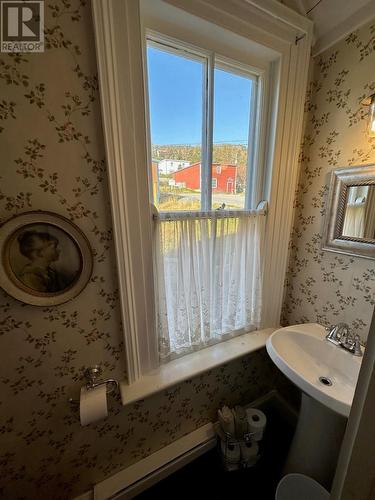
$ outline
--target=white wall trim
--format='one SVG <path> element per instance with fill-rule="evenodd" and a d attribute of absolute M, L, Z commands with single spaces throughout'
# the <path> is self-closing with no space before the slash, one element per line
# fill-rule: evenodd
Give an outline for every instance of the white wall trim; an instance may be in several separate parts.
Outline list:
<path fill-rule="evenodd" d="M 193 377 L 197 376 L 209 370 L 265 347 L 267 339 L 274 332 L 275 328 L 269 328 L 263 330 L 247 333 L 187 355 L 162 365 L 146 374 L 134 383 L 129 385 L 125 382 L 120 382 L 120 388 L 122 404 L 127 405 L 178 384 Z"/>
<path fill-rule="evenodd" d="M 273 0 L 265 0 L 267 5 L 263 6 L 264 0 L 165 0 L 163 1 L 188 12 L 194 15 L 215 23 L 236 33 L 244 36 L 260 44 L 278 51 L 294 42 L 297 35 L 309 32 L 312 22 Z M 292 12 L 295 20 L 299 17 L 300 23 L 300 28 L 295 27 L 294 22 L 286 22 L 281 19 L 282 11 Z M 271 14 L 270 9 L 274 6 L 277 10 Z"/>
<path fill-rule="evenodd" d="M 289 64 L 280 69 L 288 73 L 287 77 L 281 77 L 281 82 L 286 80 L 288 83 L 285 89 L 280 88 L 280 101 L 279 105 L 282 110 L 275 129 L 279 135 L 276 142 L 269 207 L 268 227 L 266 241 L 266 265 L 264 281 L 264 292 L 266 296 L 263 326 L 277 325 L 280 320 L 284 290 L 284 282 L 287 269 L 289 253 L 289 240 L 292 228 L 294 211 L 293 204 L 298 177 L 298 158 L 300 147 L 300 140 L 302 133 L 304 101 L 307 83 L 310 50 L 312 33 L 310 32 L 296 44 L 291 44 Z"/>
<path fill-rule="evenodd" d="M 151 221 L 149 209 L 145 115 L 143 84 L 142 51 L 139 9 L 138 1 L 132 0 L 119 1 L 105 0 L 92 0 L 97 56 L 99 70 L 100 92 L 108 171 L 121 306 L 125 345 L 127 377 L 129 383 L 134 382 L 145 372 L 154 367 L 157 359 L 157 345 L 154 332 L 154 306 Z"/>
<path fill-rule="evenodd" d="M 298 0 L 300 11 L 299 13 L 285 5 L 278 0 L 245 0 L 250 4 L 259 9 L 276 18 L 280 21 L 291 26 L 293 28 L 301 31 L 301 33 L 308 32 L 311 27 L 311 22 L 305 15 L 305 10 L 303 10 L 303 5 L 302 0 Z"/>
<path fill-rule="evenodd" d="M 364 6 L 331 30 L 316 41 L 312 51 L 313 57 L 317 56 L 343 39 L 352 32 L 358 29 L 375 18 L 375 2 L 370 2 Z"/>
<path fill-rule="evenodd" d="M 139 0 L 92 0 L 99 72 L 100 88 L 113 220 L 128 378 L 129 384 L 133 383 L 157 364 L 157 344 L 154 332 L 154 307 L 151 224 L 149 201 L 145 108 Z M 297 159 L 302 123 L 303 108 L 312 31 L 312 22 L 272 0 L 165 0 L 166 2 L 274 50 L 279 56 L 275 69 L 280 82 L 277 98 L 277 118 L 274 125 L 275 149 L 271 159 L 273 172 L 270 193 L 270 209 L 266 240 L 266 268 L 264 286 L 266 303 L 263 327 L 277 327 L 280 315 L 288 253 L 288 245 L 292 222 L 294 192 L 297 179 Z M 303 39 L 295 44 L 296 37 L 302 35 Z"/>

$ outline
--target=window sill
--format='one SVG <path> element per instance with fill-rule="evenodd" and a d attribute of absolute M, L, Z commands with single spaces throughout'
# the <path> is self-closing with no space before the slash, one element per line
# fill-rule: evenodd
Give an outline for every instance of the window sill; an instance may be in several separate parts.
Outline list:
<path fill-rule="evenodd" d="M 260 349 L 264 347 L 268 338 L 277 328 L 268 328 L 239 336 L 172 361 L 164 365 L 144 376 L 133 384 L 129 385 L 125 382 L 120 382 L 120 388 L 122 403 L 125 406 L 151 395 L 161 391 L 230 361 Z"/>

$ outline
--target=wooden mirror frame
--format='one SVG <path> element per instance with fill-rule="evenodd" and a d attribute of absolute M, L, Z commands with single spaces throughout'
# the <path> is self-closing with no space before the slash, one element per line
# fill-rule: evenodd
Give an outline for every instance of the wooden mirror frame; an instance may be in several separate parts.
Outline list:
<path fill-rule="evenodd" d="M 375 185 L 375 164 L 368 164 L 359 166 L 347 167 L 334 170 L 331 174 L 331 179 L 327 203 L 323 233 L 322 250 L 334 252 L 371 259 L 375 259 L 375 239 L 357 238 L 342 235 L 348 191 L 351 186 Z"/>

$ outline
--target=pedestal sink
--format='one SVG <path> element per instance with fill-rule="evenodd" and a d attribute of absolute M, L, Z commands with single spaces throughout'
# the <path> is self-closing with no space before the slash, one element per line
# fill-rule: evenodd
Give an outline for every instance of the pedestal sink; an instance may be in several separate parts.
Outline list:
<path fill-rule="evenodd" d="M 320 324 L 302 324 L 280 329 L 274 332 L 268 340 L 266 346 L 268 354 L 279 369 L 296 385 L 302 390 L 302 398 L 300 415 L 285 467 L 284 473 L 299 472 L 312 477 L 329 490 L 333 477 L 341 444 L 352 403 L 362 359 L 325 340 L 326 330 Z"/>

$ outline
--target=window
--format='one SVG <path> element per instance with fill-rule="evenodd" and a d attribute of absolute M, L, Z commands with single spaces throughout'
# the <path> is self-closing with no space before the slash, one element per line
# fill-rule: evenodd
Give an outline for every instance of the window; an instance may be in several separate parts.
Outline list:
<path fill-rule="evenodd" d="M 196 54 L 194 49 L 185 51 L 186 60 L 199 61 L 204 68 L 208 57 L 212 77 L 215 70 L 223 70 L 238 76 L 255 76 L 257 93 L 251 94 L 256 102 L 249 109 L 261 115 L 250 120 L 259 130 L 249 130 L 244 207 L 255 207 L 260 199 L 269 199 L 270 207 L 264 239 L 264 266 L 262 318 L 262 328 L 279 325 L 293 211 L 292 201 L 298 172 L 297 164 L 313 23 L 279 3 L 267 1 L 265 5 L 244 0 L 227 0 L 190 2 L 186 0 L 124 0 L 120 2 L 93 0 L 94 26 L 98 61 L 100 92 L 108 170 L 121 309 L 125 348 L 127 382 L 121 385 L 123 404 L 127 403 L 190 377 L 208 366 L 216 366 L 224 361 L 219 352 L 234 352 L 230 349 L 206 350 L 204 358 L 213 362 L 171 363 L 155 371 L 163 377 L 150 379 L 147 374 L 158 365 L 159 350 L 156 344 L 154 307 L 153 263 L 152 246 L 155 229 L 149 202 L 150 196 L 158 204 L 162 172 L 158 165 L 164 157 L 162 151 L 154 150 L 153 164 L 147 161 L 146 138 L 149 133 L 145 125 L 149 109 L 144 99 L 142 66 L 144 53 L 144 33 L 165 33 L 170 40 L 180 39 L 188 50 L 189 42 L 203 49 Z M 200 119 L 211 118 L 207 124 L 201 123 L 203 131 L 209 132 L 193 140 L 201 147 L 202 157 L 197 161 L 207 166 L 216 161 L 203 156 L 211 151 L 207 144 L 218 142 L 220 136 L 214 126 L 214 88 L 205 88 L 209 75 L 203 74 L 202 105 L 206 105 L 204 95 L 211 95 L 210 108 L 203 107 Z M 179 230 L 183 225 L 192 234 L 209 234 L 213 227 L 220 236 L 223 226 L 231 230 L 230 219 L 211 214 L 209 219 L 187 217 L 195 214 L 176 209 L 184 217 L 180 222 L 176 216 L 169 224 Z M 212 189 L 207 168 L 202 189 Z M 255 233 L 251 230 L 243 232 L 242 244 Z M 245 343 L 264 342 L 265 331 L 256 342 L 247 338 Z M 231 189 L 235 177 L 228 174 L 227 185 Z M 158 228 L 167 226 L 161 223 L 163 212 L 159 210 Z M 172 186 L 188 187 L 185 180 Z M 263 222 L 265 217 L 243 220 Z M 224 57 L 212 60 L 213 53 Z M 231 269 L 230 259 L 228 264 L 220 269 Z M 214 210 L 216 214 L 230 211 Z M 202 195 L 200 201 L 210 200 Z M 245 349 L 236 356 L 249 352 Z M 169 175 L 167 166 L 164 175 Z M 211 124 L 211 131 L 205 126 Z"/>
<path fill-rule="evenodd" d="M 249 148 L 256 151 L 255 137 L 258 96 L 258 76 L 255 71 L 238 62 L 177 40 L 154 34 L 147 38 L 147 50 L 151 165 L 159 161 L 159 171 L 151 170 L 152 182 L 158 195 L 153 201 L 158 210 L 155 247 L 156 265 L 156 294 L 159 352 L 162 361 L 167 361 L 259 327 L 261 315 L 263 253 L 262 246 L 264 227 L 264 213 L 250 212 L 253 203 L 250 171 L 254 169 L 254 155 L 248 155 Z M 168 158 L 168 169 L 163 167 Z"/>
<path fill-rule="evenodd" d="M 248 174 L 257 166 L 259 171 L 263 165 L 252 155 L 248 155 L 249 148 L 256 150 L 255 143 L 256 117 L 258 113 L 259 92 L 258 75 L 243 64 L 176 40 L 165 39 L 160 35 L 148 36 L 147 45 L 148 85 L 149 97 L 151 148 L 150 162 L 159 161 L 159 172 L 151 168 L 152 181 L 157 187 L 158 197 L 152 201 L 160 211 L 184 211 L 209 210 L 224 207 L 228 209 L 251 209 L 254 205 L 251 182 L 254 176 Z M 223 174 L 223 182 L 214 181 L 211 176 L 215 170 L 218 175 Z M 171 159 L 167 170 L 164 165 L 167 158 Z M 231 183 L 226 179 L 231 176 Z"/>
<path fill-rule="evenodd" d="M 202 160 L 202 129 L 204 125 L 204 105 L 205 95 L 203 90 L 207 68 L 207 61 L 205 57 L 196 53 L 186 51 L 150 40 L 147 45 L 148 80 L 151 142 L 151 161 L 159 161 L 160 166 L 157 180 L 153 171 L 153 182 L 158 184 L 158 198 L 152 201 L 160 211 L 201 210 L 201 177 L 200 173 Z M 163 167 L 168 158 L 168 167 Z"/>

